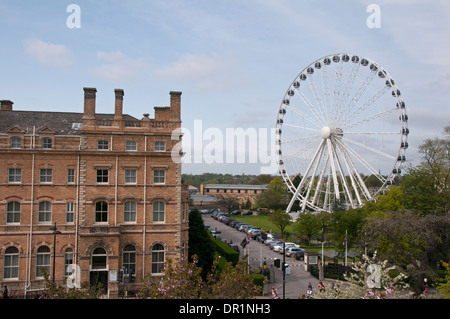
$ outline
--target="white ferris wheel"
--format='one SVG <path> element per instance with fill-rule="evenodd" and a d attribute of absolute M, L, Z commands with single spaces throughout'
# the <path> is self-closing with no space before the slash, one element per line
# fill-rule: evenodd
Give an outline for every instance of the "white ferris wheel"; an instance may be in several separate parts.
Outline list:
<path fill-rule="evenodd" d="M 292 207 L 297 200 L 301 211 L 332 211 L 336 204 L 344 208 L 357 208 L 374 199 L 385 188 L 395 183 L 395 177 L 401 173 L 402 163 L 406 160 L 405 153 L 408 146 L 408 119 L 404 101 L 398 86 L 384 68 L 368 58 L 348 53 L 338 53 L 323 57 L 313 62 L 302 70 L 289 86 L 283 98 L 277 114 L 276 135 L 279 171 L 288 189 L 293 195 L 286 212 L 291 212 Z"/>

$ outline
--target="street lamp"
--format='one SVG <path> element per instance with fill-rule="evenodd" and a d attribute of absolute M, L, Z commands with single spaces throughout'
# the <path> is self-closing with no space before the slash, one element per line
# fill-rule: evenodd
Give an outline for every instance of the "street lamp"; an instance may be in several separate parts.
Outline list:
<path fill-rule="evenodd" d="M 56 247 L 56 235 L 61 234 L 61 232 L 57 230 L 56 223 L 56 221 L 54 227 L 50 227 L 50 231 L 51 229 L 53 232 L 54 237 L 53 254 L 53 276 L 52 280 L 54 283 L 55 279 L 55 265 Z"/>

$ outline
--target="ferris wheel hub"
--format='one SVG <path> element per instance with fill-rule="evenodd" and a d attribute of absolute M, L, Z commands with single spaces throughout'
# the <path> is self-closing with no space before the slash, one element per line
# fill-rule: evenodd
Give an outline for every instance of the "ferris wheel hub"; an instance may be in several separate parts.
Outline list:
<path fill-rule="evenodd" d="M 321 130 L 320 133 L 322 138 L 325 139 L 329 138 L 331 134 L 331 130 L 328 126 L 324 126 Z"/>

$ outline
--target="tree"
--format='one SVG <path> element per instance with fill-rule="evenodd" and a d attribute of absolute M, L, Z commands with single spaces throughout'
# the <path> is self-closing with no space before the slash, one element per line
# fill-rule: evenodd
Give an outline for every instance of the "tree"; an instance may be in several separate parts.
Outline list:
<path fill-rule="evenodd" d="M 269 220 L 279 228 L 281 232 L 281 236 L 283 237 L 284 231 L 285 228 L 292 223 L 290 215 L 284 211 L 280 209 L 278 209 L 273 212 L 274 213 L 270 213 L 269 218 Z"/>
<path fill-rule="evenodd" d="M 282 209 L 286 207 L 288 199 L 288 193 L 287 188 L 283 181 L 281 177 L 274 177 L 267 186 L 267 190 L 257 196 L 256 201 L 256 205 L 261 208 Z"/>
<path fill-rule="evenodd" d="M 321 221 L 317 215 L 307 212 L 300 214 L 298 218 L 295 223 L 295 229 L 298 234 L 301 235 L 305 236 L 308 241 L 308 245 L 310 246 L 311 244 L 311 240 L 313 235 L 318 233 L 322 230 L 322 225 Z"/>
<path fill-rule="evenodd" d="M 352 267 L 352 271 L 344 275 L 346 281 L 340 285 L 332 286 L 326 286 L 324 290 L 316 294 L 316 298 L 321 299 L 385 299 L 406 298 L 410 297 L 411 293 L 408 289 L 409 285 L 406 281 L 407 276 L 397 270 L 395 266 L 388 266 L 388 260 L 378 261 L 376 252 L 373 257 L 363 255 L 362 261 L 355 263 Z"/>
<path fill-rule="evenodd" d="M 405 269 L 408 267 L 408 271 L 415 283 L 415 288 L 417 293 L 423 291 L 423 277 L 434 279 L 438 278 L 437 266 L 441 260 L 450 260 L 450 254 L 450 218 L 443 216 L 430 215 L 420 216 L 409 211 L 388 212 L 385 217 L 376 216 L 368 219 L 362 230 L 366 235 L 367 243 L 371 250 L 376 250 L 381 257 Z"/>
<path fill-rule="evenodd" d="M 239 200 L 236 198 L 232 196 L 221 196 L 220 195 L 218 204 L 226 208 L 227 212 L 230 213 L 234 210 L 239 208 Z"/>
<path fill-rule="evenodd" d="M 450 200 L 449 184 L 450 180 L 450 126 L 444 127 L 444 138 L 439 138 L 427 139 L 419 147 L 419 152 L 423 154 L 421 163 L 416 167 L 410 168 L 401 181 L 400 186 L 404 194 L 404 207 L 420 214 L 431 214 L 429 213 L 444 215 L 448 213 L 448 204 Z"/>
<path fill-rule="evenodd" d="M 214 257 L 214 247 L 211 239 L 204 225 L 203 220 L 201 216 L 196 209 L 189 213 L 189 259 L 191 262 L 194 255 L 198 257 L 198 265 L 203 269 L 202 273 L 205 277 L 213 263 Z"/>

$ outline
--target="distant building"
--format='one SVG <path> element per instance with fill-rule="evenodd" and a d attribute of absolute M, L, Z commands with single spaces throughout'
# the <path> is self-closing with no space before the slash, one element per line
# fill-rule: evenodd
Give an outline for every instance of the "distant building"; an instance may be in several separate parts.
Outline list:
<path fill-rule="evenodd" d="M 245 205 L 248 200 L 252 205 L 252 207 L 255 203 L 256 197 L 261 194 L 266 190 L 268 185 L 260 185 L 238 184 L 200 184 L 200 194 L 204 195 L 208 195 L 218 197 L 233 197 L 237 199 L 241 205 Z"/>
<path fill-rule="evenodd" d="M 122 113 L 124 91 L 115 89 L 114 114 L 99 114 L 95 112 L 96 88 L 84 88 L 84 113 L 25 111 L 13 110 L 13 101 L 1 100 L 0 121 L 0 285 L 7 285 L 10 292 L 21 295 L 29 295 L 44 288 L 43 267 L 58 285 L 66 286 L 70 274 L 68 265 L 75 264 L 81 270 L 81 282 L 102 283 L 110 297 L 118 297 L 124 290 L 119 281 L 121 270 L 135 275 L 134 283 L 128 285 L 128 289 L 137 288 L 143 275 L 159 276 L 168 257 L 176 262 L 188 251 L 188 187 L 183 185 L 181 179 L 181 164 L 172 160 L 171 151 L 180 140 L 173 140 L 172 132 L 180 126 L 181 92 L 170 92 L 170 107 L 154 107 L 154 120 L 146 113 L 141 120 Z M 54 236 L 50 228 L 55 226 L 62 233 Z"/>

